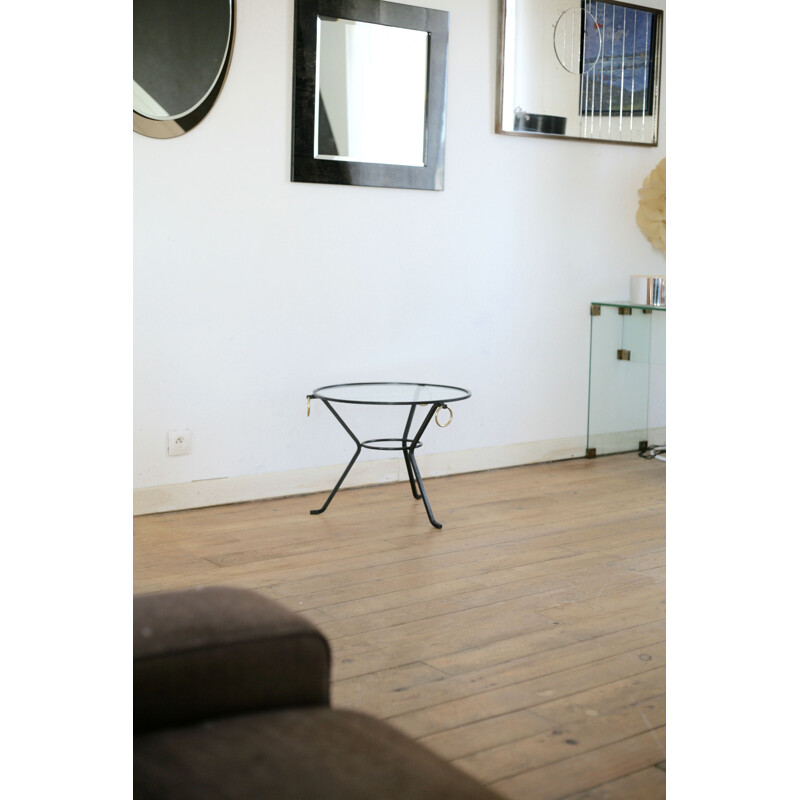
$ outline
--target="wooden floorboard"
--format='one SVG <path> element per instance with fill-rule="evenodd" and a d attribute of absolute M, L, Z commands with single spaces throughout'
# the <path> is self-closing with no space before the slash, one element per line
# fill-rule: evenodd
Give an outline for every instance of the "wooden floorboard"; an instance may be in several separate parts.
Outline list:
<path fill-rule="evenodd" d="M 333 650 L 332 701 L 335 706 L 361 709 L 387 721 L 512 800 L 657 800 L 665 795 L 665 463 L 629 454 L 543 464 L 427 480 L 425 484 L 442 531 L 430 527 L 423 507 L 404 483 L 341 490 L 323 516 L 309 514 L 327 495 L 294 497 L 134 518 L 134 591 L 138 593 L 223 583 L 253 589 L 308 617 L 327 635 Z"/>

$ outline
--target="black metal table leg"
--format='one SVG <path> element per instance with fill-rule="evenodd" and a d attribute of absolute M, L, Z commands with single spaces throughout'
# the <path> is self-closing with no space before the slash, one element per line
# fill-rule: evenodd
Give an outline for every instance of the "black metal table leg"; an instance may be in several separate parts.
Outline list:
<path fill-rule="evenodd" d="M 402 442 L 403 446 L 403 453 L 412 493 L 415 499 L 421 499 L 422 496 L 417 488 L 415 475 L 413 470 L 407 445 L 410 430 L 416 407 L 416 405 L 411 405 L 406 425 L 404 430 Z"/>
<path fill-rule="evenodd" d="M 436 529 L 441 529 L 442 525 L 434 517 L 414 453 L 421 437 L 439 407 L 443 408 L 444 404 L 434 403 L 414 437 L 409 446 L 407 437 L 411 422 L 414 406 L 409 416 L 403 442 L 403 449 L 410 475 L 413 471 L 412 492 L 414 488 L 414 478 L 420 494 L 414 491 L 415 498 L 422 499 L 430 522 Z"/>
<path fill-rule="evenodd" d="M 361 443 L 326 399 L 321 398 L 322 402 L 324 403 L 346 431 L 355 442 L 357 447 L 355 453 L 325 502 L 321 508 L 309 511 L 311 515 L 316 515 L 324 512 L 339 489 L 350 470 L 360 454 L 362 447 Z"/>
<path fill-rule="evenodd" d="M 410 458 L 416 478 L 421 494 L 421 499 L 422 499 L 430 522 L 435 528 L 440 529 L 443 527 L 434 517 L 419 470 L 413 451 L 410 454 Z"/>

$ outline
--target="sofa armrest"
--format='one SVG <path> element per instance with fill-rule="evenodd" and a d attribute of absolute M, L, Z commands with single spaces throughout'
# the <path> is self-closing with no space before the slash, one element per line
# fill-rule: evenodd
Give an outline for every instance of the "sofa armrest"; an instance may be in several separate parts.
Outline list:
<path fill-rule="evenodd" d="M 322 633 L 306 620 L 256 592 L 228 587 L 206 587 L 190 590 L 134 596 L 133 605 L 134 636 L 133 657 L 134 733 L 193 723 L 224 716 L 304 705 L 330 705 L 330 647 Z"/>

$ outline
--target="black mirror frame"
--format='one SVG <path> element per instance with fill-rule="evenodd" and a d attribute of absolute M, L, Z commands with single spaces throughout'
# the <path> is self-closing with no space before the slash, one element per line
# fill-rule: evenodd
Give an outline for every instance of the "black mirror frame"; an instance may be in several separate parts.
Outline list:
<path fill-rule="evenodd" d="M 443 190 L 446 101 L 446 69 L 448 42 L 449 12 L 376 0 L 295 0 L 292 154 L 291 180 L 297 182 L 325 183 L 413 189 Z M 428 84 L 426 102 L 426 130 L 424 166 L 407 166 L 314 158 L 314 136 L 316 89 L 317 16 L 367 22 L 427 32 L 429 36 Z"/>
<path fill-rule="evenodd" d="M 199 105 L 185 114 L 170 118 L 155 118 L 147 116 L 133 110 L 133 131 L 150 138 L 167 139 L 180 136 L 197 126 L 208 114 L 215 103 L 222 89 L 227 78 L 232 58 L 236 28 L 236 0 L 230 0 L 230 26 L 225 56 L 218 75 L 214 83 L 207 94 Z"/>

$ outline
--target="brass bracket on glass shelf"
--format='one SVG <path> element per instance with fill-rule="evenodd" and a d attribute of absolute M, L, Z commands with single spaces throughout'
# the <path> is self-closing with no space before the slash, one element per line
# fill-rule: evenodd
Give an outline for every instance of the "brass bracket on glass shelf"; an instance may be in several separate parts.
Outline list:
<path fill-rule="evenodd" d="M 645 314 L 650 314 L 652 313 L 652 309 L 642 309 L 642 313 Z"/>
<path fill-rule="evenodd" d="M 630 350 L 620 349 L 617 352 L 617 360 L 630 361 L 631 354 Z"/>
<path fill-rule="evenodd" d="M 601 306 L 596 304 L 592 304 L 590 308 L 590 315 L 593 316 L 597 316 L 601 315 Z"/>
<path fill-rule="evenodd" d="M 595 458 L 596 456 L 596 448 L 587 448 L 586 451 L 586 458 L 588 459 Z"/>
<path fill-rule="evenodd" d="M 619 307 L 618 310 L 619 315 L 631 315 L 632 311 L 630 307 Z"/>

